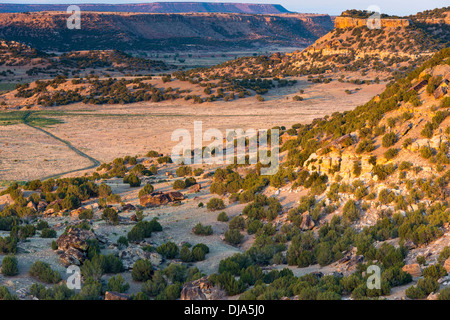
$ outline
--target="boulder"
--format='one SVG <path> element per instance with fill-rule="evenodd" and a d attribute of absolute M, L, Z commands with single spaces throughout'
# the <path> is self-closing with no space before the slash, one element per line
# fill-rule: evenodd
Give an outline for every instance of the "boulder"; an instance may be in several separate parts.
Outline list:
<path fill-rule="evenodd" d="M 44 212 L 48 204 L 49 203 L 45 202 L 42 201 L 38 203 L 37 207 L 37 211 L 40 212 Z"/>
<path fill-rule="evenodd" d="M 6 206 L 11 205 L 15 202 L 14 201 L 11 197 L 10 194 L 7 194 L 0 196 L 0 211 L 3 210 Z"/>
<path fill-rule="evenodd" d="M 126 294 L 122 293 L 115 292 L 111 291 L 106 291 L 105 294 L 105 300 L 130 300 L 130 296 Z"/>
<path fill-rule="evenodd" d="M 420 265 L 416 263 L 417 264 L 410 264 L 406 265 L 401 269 L 404 271 L 410 274 L 413 278 L 417 278 L 422 276 L 422 271 Z"/>
<path fill-rule="evenodd" d="M 151 194 L 142 196 L 140 199 L 140 204 L 145 207 L 157 206 L 164 205 L 169 203 L 169 199 L 164 193 L 160 192 L 156 192 Z"/>
<path fill-rule="evenodd" d="M 71 265 L 75 265 L 79 266 L 84 262 L 86 258 L 86 254 L 80 250 L 70 247 L 67 250 L 63 251 L 64 250 L 59 251 L 60 253 L 59 259 L 62 264 L 66 267 L 70 266 Z"/>
<path fill-rule="evenodd" d="M 192 185 L 189 189 L 189 193 L 195 193 L 200 192 L 201 188 L 201 185 L 197 183 L 198 184 Z"/>
<path fill-rule="evenodd" d="M 57 240 L 58 249 L 65 250 L 70 247 L 78 249 L 82 251 L 88 251 L 88 245 L 87 240 L 97 239 L 95 235 L 92 231 L 82 229 L 74 228 L 70 228 L 66 233 L 61 235 Z"/>
<path fill-rule="evenodd" d="M 450 258 L 448 258 L 444 263 L 443 267 L 444 267 L 445 270 L 449 273 L 450 273 Z"/>
<path fill-rule="evenodd" d="M 409 250 L 411 250 L 417 247 L 415 243 L 411 240 L 409 239 L 405 242 L 404 247 L 407 248 Z"/>
<path fill-rule="evenodd" d="M 97 239 L 96 235 L 92 231 L 88 230 L 81 229 L 75 228 L 69 228 L 66 232 L 61 235 L 56 241 L 58 248 L 58 252 L 60 255 L 60 259 L 61 263 L 65 266 L 73 265 L 81 265 L 86 258 L 86 253 L 89 247 L 88 240 Z"/>
<path fill-rule="evenodd" d="M 144 251 L 141 247 L 132 245 L 131 245 L 126 248 L 118 251 L 118 257 L 121 258 L 125 269 L 130 270 L 133 266 L 136 261 L 140 259 L 146 259 L 150 261 L 152 265 L 158 267 L 162 262 L 162 256 L 157 253 L 148 252 Z"/>
<path fill-rule="evenodd" d="M 131 204 L 126 204 L 122 207 L 122 211 L 132 211 L 136 210 L 135 206 L 134 206 Z"/>
<path fill-rule="evenodd" d="M 184 197 L 182 193 L 178 192 L 169 192 L 166 194 L 170 200 L 170 201 L 174 202 L 172 201 L 179 201 L 184 199 Z"/>
<path fill-rule="evenodd" d="M 144 196 L 140 198 L 140 203 L 141 205 L 146 207 L 159 206 L 167 204 L 170 202 L 179 201 L 179 200 L 183 200 L 184 198 L 183 194 L 179 192 L 172 192 L 164 193 L 160 192 L 156 192 L 148 195 L 144 195 Z"/>
<path fill-rule="evenodd" d="M 36 205 L 31 201 L 29 203 L 28 201 L 27 207 L 33 209 L 35 211 L 37 211 Z"/>
<path fill-rule="evenodd" d="M 86 209 L 83 207 L 81 207 L 77 209 L 71 211 L 70 214 L 73 217 L 78 217 L 80 213 L 84 211 Z"/>
<path fill-rule="evenodd" d="M 183 300 L 206 300 L 206 296 L 199 287 L 187 285 L 182 288 L 181 297 L 180 299 Z"/>
<path fill-rule="evenodd" d="M 437 293 L 433 293 L 433 292 L 429 294 L 427 298 L 427 300 L 438 300 L 438 295 Z"/>
<path fill-rule="evenodd" d="M 302 214 L 302 221 L 300 225 L 300 229 L 304 230 L 304 231 L 313 229 L 315 225 L 314 222 L 311 217 L 308 211 Z"/>

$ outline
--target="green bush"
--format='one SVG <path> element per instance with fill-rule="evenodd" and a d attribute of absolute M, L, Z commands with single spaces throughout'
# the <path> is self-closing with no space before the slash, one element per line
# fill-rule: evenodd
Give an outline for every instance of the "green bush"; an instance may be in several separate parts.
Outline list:
<path fill-rule="evenodd" d="M 214 211 L 221 210 L 225 208 L 225 205 L 222 199 L 216 198 L 212 198 L 207 204 L 207 209 L 210 211 Z"/>
<path fill-rule="evenodd" d="M 131 274 L 133 280 L 136 281 L 141 281 L 139 282 L 147 281 L 151 279 L 153 274 L 153 267 L 150 261 L 149 260 L 145 260 L 139 259 L 134 263 Z"/>
<path fill-rule="evenodd" d="M 394 132 L 390 132 L 386 134 L 385 134 L 382 139 L 382 146 L 386 148 L 388 148 L 394 145 L 397 141 L 397 137 L 395 133 Z"/>
<path fill-rule="evenodd" d="M 125 281 L 121 275 L 117 275 L 110 278 L 106 287 L 107 292 L 108 291 L 112 291 L 122 293 L 126 292 L 129 289 L 130 285 L 126 282 Z"/>
<path fill-rule="evenodd" d="M 387 160 L 391 160 L 397 156 L 398 154 L 398 149 L 394 148 L 391 148 L 387 150 L 384 154 L 384 155 Z"/>
<path fill-rule="evenodd" d="M 176 170 L 176 174 L 178 177 L 182 177 L 192 175 L 192 168 L 188 166 L 181 166 Z"/>
<path fill-rule="evenodd" d="M 449 287 L 442 289 L 439 293 L 438 300 L 450 300 L 450 287 Z"/>
<path fill-rule="evenodd" d="M 18 297 L 15 295 L 11 294 L 6 286 L 0 286 L 0 300 L 18 300 Z"/>
<path fill-rule="evenodd" d="M 136 175 L 131 173 L 123 179 L 123 183 L 127 183 L 131 186 L 129 187 L 139 187 L 141 185 L 141 181 Z"/>
<path fill-rule="evenodd" d="M 229 218 L 227 214 L 225 213 L 227 212 L 222 212 L 218 215 L 217 220 L 217 221 L 222 222 L 228 222 Z"/>
<path fill-rule="evenodd" d="M 127 235 L 128 241 L 133 242 L 137 241 L 141 241 L 151 236 L 152 232 L 158 232 L 162 231 L 162 227 L 158 221 L 156 217 L 149 222 L 147 221 L 141 221 L 136 224 Z"/>
<path fill-rule="evenodd" d="M 408 288 L 407 288 L 405 292 L 407 297 L 411 299 L 422 299 L 426 298 L 429 294 L 433 292 L 437 292 L 439 289 L 439 283 L 435 280 L 431 278 L 421 278 L 423 279 L 419 279 L 416 286 L 412 286 Z"/>
<path fill-rule="evenodd" d="M 121 247 L 128 247 L 129 244 L 127 238 L 123 236 L 120 236 L 117 242 L 118 246 Z"/>
<path fill-rule="evenodd" d="M 13 256 L 6 256 L 5 258 L 4 256 L 1 266 L 1 271 L 4 276 L 14 276 L 18 274 L 18 265 L 17 258 Z"/>
<path fill-rule="evenodd" d="M 173 189 L 176 190 L 181 190 L 186 188 L 186 186 L 185 181 L 181 180 L 176 180 L 173 184 Z"/>
<path fill-rule="evenodd" d="M 436 280 L 436 281 L 443 277 L 447 275 L 447 273 L 445 269 L 440 265 L 439 264 L 435 264 L 429 266 L 423 270 L 423 274 L 424 278 L 430 278 Z"/>
<path fill-rule="evenodd" d="M 352 222 L 358 219 L 359 217 L 359 211 L 354 200 L 350 200 L 344 205 L 343 210 L 343 217 L 348 221 Z"/>
<path fill-rule="evenodd" d="M 225 241 L 232 245 L 237 245 L 241 243 L 244 237 L 240 232 L 238 229 L 231 229 L 227 231 L 226 230 L 224 237 L 225 235 Z"/>
<path fill-rule="evenodd" d="M 116 225 L 119 223 L 119 216 L 117 212 L 112 208 L 106 207 L 103 211 L 101 218 L 111 224 Z"/>
<path fill-rule="evenodd" d="M 80 220 L 91 219 L 94 217 L 94 213 L 93 211 L 89 209 L 84 209 L 86 210 L 82 210 L 79 214 L 78 217 Z"/>
<path fill-rule="evenodd" d="M 31 276 L 38 279 L 43 282 L 48 283 L 57 283 L 62 280 L 61 279 L 59 272 L 52 270 L 52 269 L 49 264 L 38 260 L 34 263 L 32 265 L 29 272 Z"/>
<path fill-rule="evenodd" d="M 139 198 L 141 198 L 145 195 L 147 195 L 153 193 L 154 189 L 154 187 L 150 184 L 146 184 L 139 192 Z"/>
<path fill-rule="evenodd" d="M 173 242 L 170 241 L 166 243 L 161 245 L 157 248 L 157 252 L 168 259 L 173 259 L 177 257 L 179 253 L 179 249 L 177 245 Z"/>
<path fill-rule="evenodd" d="M 193 233 L 197 235 L 207 236 L 213 234 L 213 231 L 212 226 L 205 226 L 200 223 L 198 223 L 193 229 Z"/>
<path fill-rule="evenodd" d="M 56 231 L 54 229 L 46 228 L 41 231 L 41 238 L 55 238 L 57 235 Z"/>

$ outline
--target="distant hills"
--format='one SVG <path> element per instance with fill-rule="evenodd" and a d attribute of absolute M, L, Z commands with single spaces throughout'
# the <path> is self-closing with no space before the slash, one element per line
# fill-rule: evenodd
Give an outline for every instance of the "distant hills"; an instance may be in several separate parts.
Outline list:
<path fill-rule="evenodd" d="M 132 50 L 175 50 L 179 51 L 189 49 L 228 49 L 235 48 L 244 49 L 260 48 L 266 46 L 289 46 L 306 47 L 333 29 L 333 23 L 329 15 L 302 14 L 294 13 L 258 15 L 245 13 L 162 13 L 86 12 L 82 14 L 81 30 L 68 30 L 67 25 L 67 12 L 29 12 L 27 13 L 0 13 L 0 39 L 22 42 L 39 50 L 50 51 L 106 50 L 115 49 L 127 51 Z"/>
<path fill-rule="evenodd" d="M 82 11 L 107 12 L 121 12 L 144 13 L 197 13 L 201 12 L 208 13 L 236 13 L 259 14 L 277 14 L 290 12 L 281 5 L 275 4 L 262 4 L 240 3 L 221 3 L 199 2 L 157 2 L 153 3 L 129 4 L 78 4 Z M 46 11 L 67 11 L 68 4 L 0 4 L 0 12 L 5 13 L 33 12 Z"/>

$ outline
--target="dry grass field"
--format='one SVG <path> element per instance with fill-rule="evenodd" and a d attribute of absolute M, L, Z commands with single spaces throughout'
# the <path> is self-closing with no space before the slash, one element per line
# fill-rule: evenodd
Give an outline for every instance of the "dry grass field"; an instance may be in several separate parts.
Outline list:
<path fill-rule="evenodd" d="M 127 105 L 110 105 L 96 106 L 81 104 L 50 108 L 38 112 L 42 116 L 62 121 L 64 123 L 45 126 L 45 130 L 57 137 L 69 143 L 82 152 L 101 162 L 107 162 L 126 155 L 143 155 L 151 148 L 167 155 L 178 142 L 171 142 L 171 135 L 174 130 L 180 128 L 193 131 L 194 121 L 202 121 L 204 131 L 210 128 L 217 128 L 225 134 L 226 129 L 242 128 L 267 129 L 277 125 L 289 127 L 296 123 L 307 123 L 316 118 L 332 114 L 333 112 L 350 110 L 367 101 L 383 90 L 385 84 L 365 85 L 357 85 L 335 81 L 327 84 L 313 84 L 307 81 L 306 77 L 300 77 L 294 86 L 272 89 L 264 97 L 266 101 L 258 102 L 254 96 L 227 102 L 222 101 L 211 103 L 194 104 L 190 101 L 176 100 L 172 102 L 165 101 L 158 103 L 138 103 Z M 0 126 L 2 146 L 0 151 L 2 166 L 0 177 L 3 181 L 36 179 L 88 167 L 92 162 L 81 157 L 62 143 L 32 128 L 22 125 Z M 189 86 L 188 82 L 174 81 L 170 86 L 182 89 Z M 295 101 L 291 98 L 296 95 L 302 95 L 304 101 Z M 344 90 L 352 90 L 353 94 L 347 94 Z M 305 90 L 300 94 L 298 90 Z M 362 90 L 355 91 L 356 87 Z"/>

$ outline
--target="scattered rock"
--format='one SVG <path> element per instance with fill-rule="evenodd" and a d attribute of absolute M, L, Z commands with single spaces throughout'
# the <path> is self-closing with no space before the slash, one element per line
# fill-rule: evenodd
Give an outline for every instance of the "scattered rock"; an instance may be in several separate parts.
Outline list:
<path fill-rule="evenodd" d="M 427 298 L 427 300 L 438 300 L 438 295 L 437 293 L 433 293 L 433 292 L 429 294 Z"/>
<path fill-rule="evenodd" d="M 97 239 L 96 235 L 92 231 L 88 230 L 81 229 L 75 228 L 69 228 L 67 232 L 63 234 L 58 238 L 56 242 L 58 246 L 58 252 L 60 255 L 60 261 L 64 266 L 68 266 L 73 264 L 77 265 L 81 265 L 84 261 L 86 257 L 86 253 L 89 247 L 87 240 Z"/>
<path fill-rule="evenodd" d="M 201 185 L 197 183 L 198 184 L 192 185 L 189 189 L 189 193 L 195 193 L 200 192 L 201 188 Z"/>
<path fill-rule="evenodd" d="M 78 217 L 80 213 L 84 211 L 85 209 L 84 207 L 80 207 L 80 208 L 73 210 L 70 212 L 70 215 L 74 217 Z"/>
<path fill-rule="evenodd" d="M 126 294 L 122 293 L 106 291 L 105 294 L 105 300 L 130 300 L 130 296 Z"/>
<path fill-rule="evenodd" d="M 410 264 L 406 265 L 401 269 L 404 271 L 410 274 L 413 278 L 417 278 L 421 276 L 422 276 L 422 271 L 420 265 L 416 263 L 417 264 Z"/>
<path fill-rule="evenodd" d="M 300 225 L 300 229 L 304 230 L 304 231 L 313 229 L 315 225 L 308 211 L 306 211 L 306 212 L 302 214 L 302 221 Z"/>
<path fill-rule="evenodd" d="M 217 286 L 214 286 L 212 282 L 210 282 L 206 276 L 191 282 L 186 283 L 183 287 L 181 293 L 181 300 L 227 300 L 227 295 L 225 291 Z"/>
<path fill-rule="evenodd" d="M 143 206 L 148 207 L 165 205 L 169 203 L 170 202 L 182 200 L 184 199 L 184 196 L 179 192 L 172 192 L 164 193 L 160 192 L 156 192 L 148 195 L 146 195 L 140 198 L 140 204 Z"/>
<path fill-rule="evenodd" d="M 122 211 L 132 211 L 136 210 L 135 206 L 134 206 L 131 204 L 126 204 L 122 207 Z"/>
<path fill-rule="evenodd" d="M 445 270 L 449 273 L 450 273 L 450 258 L 448 258 L 444 263 L 443 267 L 444 267 Z"/>
<path fill-rule="evenodd" d="M 158 267 L 162 262 L 162 256 L 157 253 L 144 251 L 141 247 L 131 245 L 126 248 L 118 251 L 118 257 L 121 258 L 125 269 L 131 270 L 133 266 L 136 261 L 140 259 L 146 259 L 151 262 L 153 266 Z"/>

